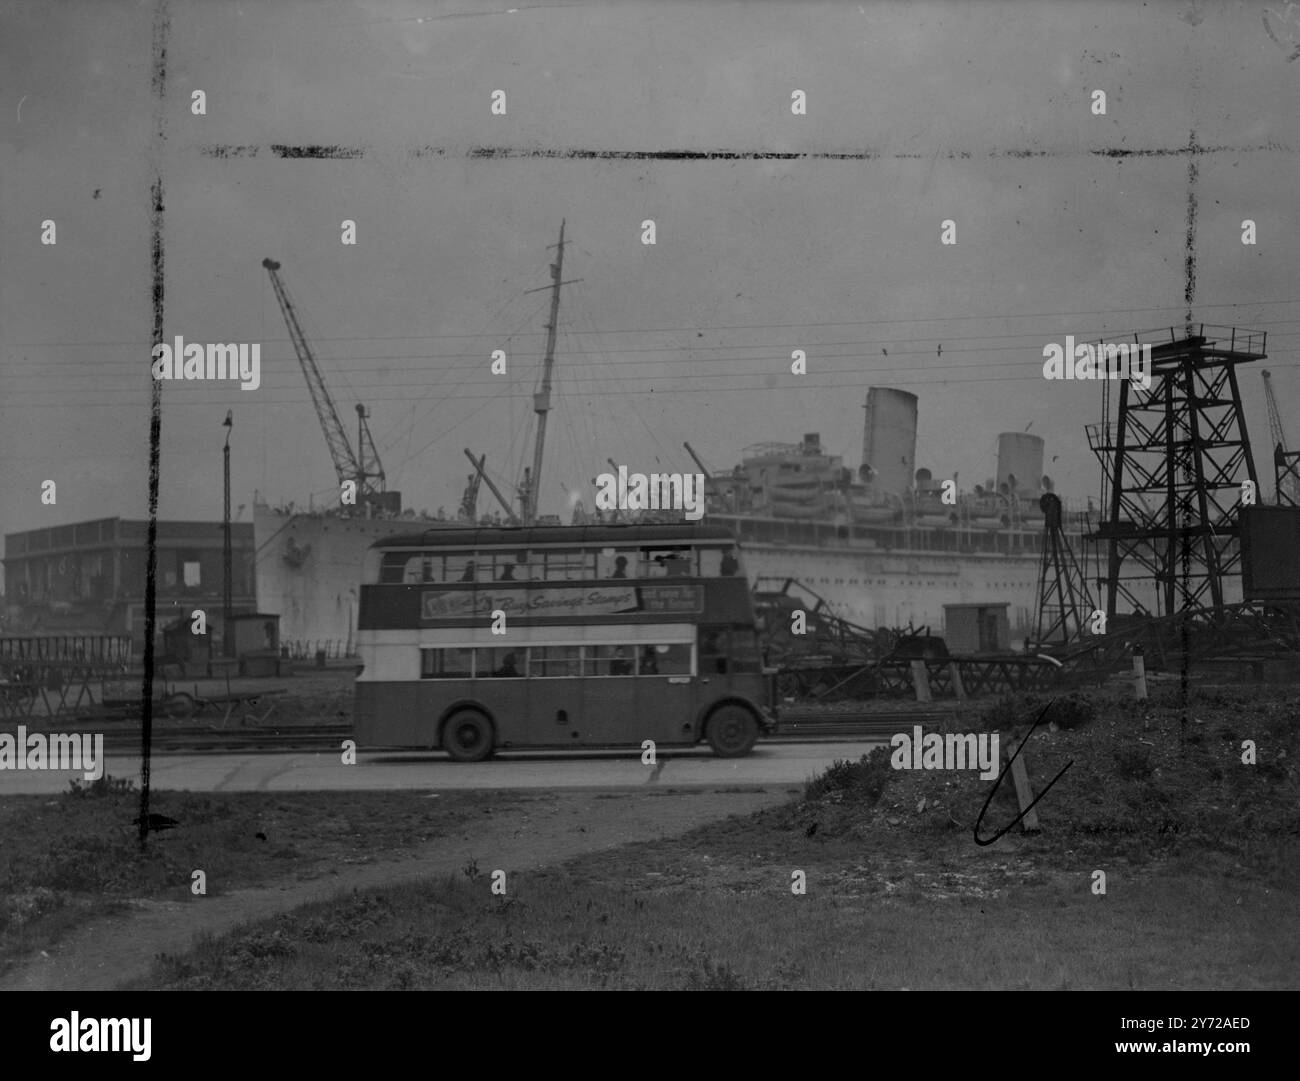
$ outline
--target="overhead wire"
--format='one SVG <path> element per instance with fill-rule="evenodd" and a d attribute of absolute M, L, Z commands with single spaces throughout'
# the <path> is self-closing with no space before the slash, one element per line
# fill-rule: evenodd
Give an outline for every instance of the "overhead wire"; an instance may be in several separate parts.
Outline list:
<path fill-rule="evenodd" d="M 1023 313 L 974 313 L 927 317 L 914 316 L 857 320 L 754 324 L 703 325 L 685 327 L 619 328 L 587 332 L 599 334 L 620 333 L 651 333 L 696 330 L 776 329 L 814 327 L 887 325 L 898 323 L 922 323 L 993 319 L 1057 318 L 1152 312 L 1169 312 L 1180 313 L 1170 323 L 1174 326 L 1184 325 L 1182 304 L 1131 308 L 1109 308 L 1078 311 L 1058 311 Z M 128 346 L 148 350 L 152 344 L 146 338 L 115 341 L 31 342 L 3 343 L 12 348 L 99 346 Z M 318 337 L 316 341 L 427 340 L 482 337 L 479 333 L 456 332 L 433 335 L 374 335 Z M 1197 303 L 1197 311 L 1225 308 L 1260 307 L 1300 303 L 1300 298 L 1253 301 Z M 264 339 L 288 343 L 290 338 Z"/>

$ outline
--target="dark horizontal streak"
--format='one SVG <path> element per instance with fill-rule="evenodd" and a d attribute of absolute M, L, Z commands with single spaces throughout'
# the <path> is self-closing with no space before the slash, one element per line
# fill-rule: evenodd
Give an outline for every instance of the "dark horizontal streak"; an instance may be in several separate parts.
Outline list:
<path fill-rule="evenodd" d="M 284 144 L 272 144 L 268 146 L 248 145 L 218 145 L 200 146 L 200 152 L 204 157 L 221 158 L 246 158 L 257 157 L 265 149 L 277 158 L 300 159 L 349 160 L 363 158 L 367 152 L 364 148 L 312 145 L 292 146 Z"/>
<path fill-rule="evenodd" d="M 739 160 L 774 161 L 827 160 L 873 160 L 883 156 L 878 152 L 869 150 L 852 152 L 799 152 L 707 150 L 606 150 L 575 148 L 571 149 L 529 149 L 502 147 L 475 147 L 468 150 L 465 156 L 478 159 L 535 158 L 588 160 L 734 161 Z"/>
<path fill-rule="evenodd" d="M 271 149 L 275 156 L 285 158 L 353 159 L 363 157 L 365 153 L 365 149 L 334 146 L 289 146 L 281 144 L 272 144 Z"/>
<path fill-rule="evenodd" d="M 1295 149 L 1279 142 L 1242 146 L 1190 146 L 1143 149 L 1131 148 L 1104 148 L 1078 151 L 1072 150 L 1017 148 L 992 149 L 979 154 L 965 149 L 935 152 L 884 153 L 877 150 L 793 152 L 724 150 L 616 150 L 585 148 L 470 147 L 460 151 L 442 147 L 407 147 L 406 152 L 413 157 L 462 157 L 470 159 L 530 159 L 642 161 L 770 161 L 971 160 L 977 158 L 1068 158 L 1082 155 L 1115 159 L 1151 157 L 1173 157 L 1266 152 L 1293 154 Z M 198 147 L 202 156 L 221 159 L 258 157 L 264 150 L 279 158 L 304 159 L 353 160 L 366 157 L 366 147 L 215 144 Z"/>

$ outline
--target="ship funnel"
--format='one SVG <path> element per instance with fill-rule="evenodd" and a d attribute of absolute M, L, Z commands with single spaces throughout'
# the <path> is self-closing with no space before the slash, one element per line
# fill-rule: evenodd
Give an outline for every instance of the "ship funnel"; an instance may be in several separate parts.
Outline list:
<path fill-rule="evenodd" d="M 918 411 L 916 394 L 891 388 L 869 387 L 866 400 L 863 451 L 863 461 L 873 472 L 873 485 L 877 495 L 889 494 L 900 495 L 911 488 L 914 468 Z"/>
<path fill-rule="evenodd" d="M 1015 490 L 1027 495 L 1032 494 L 1025 486 L 1034 484 L 1037 478 L 1043 477 L 1044 441 L 1041 437 L 1023 432 L 999 434 L 998 439 L 997 486 L 1000 492 L 1005 484 L 1008 490 Z"/>

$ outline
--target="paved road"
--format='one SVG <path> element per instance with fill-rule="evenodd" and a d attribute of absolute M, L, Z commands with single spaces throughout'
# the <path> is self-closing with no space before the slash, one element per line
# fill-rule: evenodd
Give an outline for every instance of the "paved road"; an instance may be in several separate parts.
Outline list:
<path fill-rule="evenodd" d="M 762 744 L 743 759 L 718 759 L 706 750 L 661 752 L 658 770 L 642 764 L 638 753 L 619 752 L 507 754 L 485 763 L 455 764 L 440 754 L 415 752 L 360 755 L 356 765 L 344 766 L 338 753 L 163 755 L 153 758 L 151 777 L 154 787 L 190 791 L 257 791 L 428 789 L 571 789 L 625 787 L 652 784 L 674 787 L 726 787 L 779 784 L 798 785 L 837 759 L 856 759 L 882 740 L 860 740 L 834 743 Z M 81 775 L 70 772 L 0 770 L 0 795 L 65 792 L 71 778 Z M 114 777 L 139 778 L 139 757 L 109 754 L 105 771 Z"/>

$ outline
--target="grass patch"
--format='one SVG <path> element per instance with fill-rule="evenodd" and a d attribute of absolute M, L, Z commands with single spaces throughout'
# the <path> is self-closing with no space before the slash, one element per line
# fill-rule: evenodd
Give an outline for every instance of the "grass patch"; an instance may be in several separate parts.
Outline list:
<path fill-rule="evenodd" d="M 493 897 L 486 879 L 461 877 L 370 892 L 304 908 L 200 943 L 184 956 L 164 956 L 136 987 L 178 990 L 443 989 L 677 989 L 694 990 L 998 988 L 1293 988 L 1299 959 L 1296 937 L 1277 933 L 1298 920 L 1296 894 L 1253 886 L 1233 891 L 1188 874 L 1143 881 L 1115 878 L 1105 901 L 1088 895 L 1086 875 L 1071 884 L 1039 885 L 996 900 L 959 898 L 930 903 L 910 892 L 866 901 L 837 894 L 832 881 L 810 869 L 808 896 L 792 897 L 784 868 L 772 868 L 757 892 L 735 893 L 703 874 L 689 887 L 611 886 L 569 869 L 511 876 L 509 898 Z"/>
<path fill-rule="evenodd" d="M 1280 867 L 1277 853 L 1300 839 L 1300 710 L 1285 689 L 1253 688 L 1234 692 L 1194 692 L 1185 705 L 1172 691 L 1146 702 L 1075 695 L 1057 701 L 1021 751 L 1035 792 L 1039 792 L 1069 763 L 1069 769 L 1035 808 L 1043 828 L 1037 836 L 1012 834 L 1019 849 L 1049 864 L 1088 853 L 1151 863 L 1185 854 L 1211 852 L 1245 861 L 1264 874 Z M 927 851 L 965 849 L 993 782 L 981 780 L 977 771 L 895 770 L 889 766 L 890 748 L 884 746 L 855 762 L 840 762 L 808 784 L 803 801 L 771 812 L 774 827 L 791 835 L 813 827 L 820 838 L 853 837 L 900 855 L 921 843 Z M 1003 748 L 1014 752 L 1049 699 L 1017 698 L 943 721 L 938 731 L 998 730 Z M 981 835 L 990 836 L 1020 813 L 1009 776 L 1002 781 L 985 816 Z M 1256 764 L 1242 763 L 1245 740 L 1255 743 Z"/>
<path fill-rule="evenodd" d="M 1075 763 L 1040 804 L 1041 833 L 1013 831 L 993 846 L 976 846 L 971 831 L 991 785 L 972 772 L 894 771 L 886 748 L 855 762 L 835 763 L 789 804 L 702 827 L 676 840 L 626 845 L 540 872 L 509 874 L 506 897 L 494 896 L 476 864 L 451 879 L 354 894 L 204 940 L 185 956 L 164 956 L 141 986 L 174 989 L 508 989 L 1293 988 L 1300 968 L 1300 806 L 1296 765 L 1299 713 L 1283 692 L 1254 688 L 1137 703 L 1078 695 L 1032 737 L 1023 753 L 1037 791 L 1070 759 Z M 1035 700 L 1011 700 L 942 723 L 950 731 L 994 726 L 1013 749 L 1037 713 Z M 986 815 L 987 837 L 1018 814 L 1011 784 L 1005 780 Z M 1257 765 L 1241 763 L 1244 739 L 1256 741 Z M 1107 874 L 1106 896 L 1091 893 L 1092 871 Z M 806 874 L 807 895 L 790 893 L 795 869 Z"/>
<path fill-rule="evenodd" d="M 16 796 L 0 799 L 0 972 L 7 971 L 18 957 L 46 948 L 88 919 L 116 911 L 142 899 L 191 901 L 191 871 L 201 869 L 206 873 L 208 896 L 288 878 L 301 880 L 334 873 L 340 864 L 355 864 L 398 855 L 451 832 L 487 812 L 498 813 L 531 798 L 488 793 L 447 793 L 434 800 L 422 792 L 240 793 L 154 792 L 150 809 L 180 821 L 179 827 L 150 835 L 147 851 L 141 853 L 134 821 L 139 812 L 139 795 L 132 782 L 105 777 L 90 784 L 75 781 L 61 796 Z"/>

